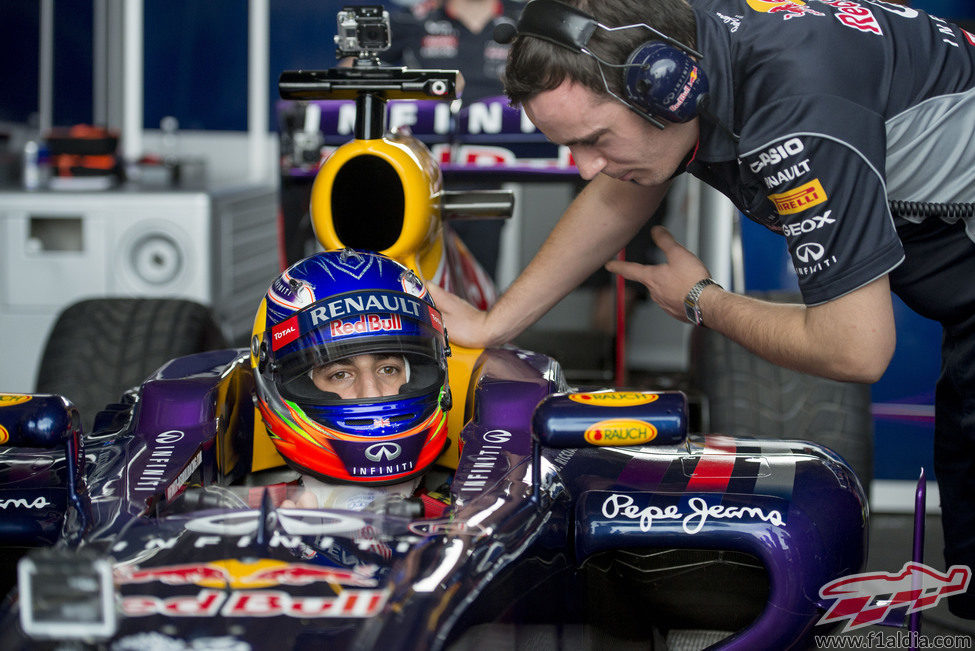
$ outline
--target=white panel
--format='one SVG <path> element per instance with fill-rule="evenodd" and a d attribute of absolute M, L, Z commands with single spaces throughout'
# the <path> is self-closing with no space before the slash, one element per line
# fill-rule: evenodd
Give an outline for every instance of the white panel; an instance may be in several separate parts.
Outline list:
<path fill-rule="evenodd" d="M 880 480 L 874 479 L 869 489 L 871 511 L 878 513 L 914 513 L 917 482 L 910 480 Z M 928 481 L 926 485 L 925 510 L 926 514 L 940 514 L 940 497 L 937 481 Z"/>
<path fill-rule="evenodd" d="M 114 202 L 105 208 L 105 216 L 113 225 L 109 248 L 112 252 L 108 289 L 110 294 L 122 295 L 183 297 L 207 304 L 212 296 L 209 258 L 211 254 L 209 201 L 206 194 L 147 194 L 136 200 Z"/>
<path fill-rule="evenodd" d="M 15 314 L 0 312 L 0 392 L 29 392 L 34 390 L 39 362 L 39 353 L 43 348 L 57 315 L 57 311 L 51 310 L 32 312 L 21 310 Z"/>
<path fill-rule="evenodd" d="M 35 385 L 37 368 L 49 332 L 57 315 L 67 306 L 85 298 L 113 296 L 190 298 L 211 307 L 227 332 L 235 337 L 248 329 L 261 296 L 277 271 L 276 189 L 245 187 L 215 192 L 142 192 L 122 190 L 107 192 L 0 192 L 0 391 L 32 391 Z M 36 238 L 31 238 L 31 220 L 80 221 L 80 228 L 35 228 Z"/>
<path fill-rule="evenodd" d="M 1 230 L 3 234 L 3 303 L 7 309 L 39 307 L 56 307 L 80 297 L 104 293 L 107 262 L 104 221 L 72 206 L 66 201 L 38 202 L 32 207 L 21 201 L 11 205 L 5 202 L 0 203 Z M 79 250 L 54 250 L 46 248 L 42 240 L 31 237 L 31 222 L 40 227 L 47 223 L 55 224 L 59 220 L 80 221 L 82 236 Z"/>

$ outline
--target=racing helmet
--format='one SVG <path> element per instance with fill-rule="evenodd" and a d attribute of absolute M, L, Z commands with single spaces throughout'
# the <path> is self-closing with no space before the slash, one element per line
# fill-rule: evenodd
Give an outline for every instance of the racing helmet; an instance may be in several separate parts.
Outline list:
<path fill-rule="evenodd" d="M 255 401 L 273 445 L 291 468 L 325 481 L 378 485 L 400 483 L 418 475 L 432 464 L 448 444 L 446 411 L 451 407 L 446 362 L 449 353 L 441 317 L 422 282 L 411 270 L 388 257 L 346 249 L 315 254 L 291 266 L 272 283 L 258 310 L 251 342 L 251 360 L 256 386 Z M 321 369 L 366 356 L 393 360 L 398 377 L 396 394 L 349 397 L 322 388 Z"/>

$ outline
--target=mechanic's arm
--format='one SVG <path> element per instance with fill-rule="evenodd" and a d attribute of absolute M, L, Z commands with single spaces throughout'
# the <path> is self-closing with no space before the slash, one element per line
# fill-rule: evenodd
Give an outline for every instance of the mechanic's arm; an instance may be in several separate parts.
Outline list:
<path fill-rule="evenodd" d="M 888 278 L 884 276 L 837 299 L 812 307 L 795 304 L 781 304 L 762 301 L 711 286 L 704 289 L 699 302 L 705 325 L 719 332 L 772 363 L 799 371 L 837 380 L 870 383 L 877 381 L 883 374 L 893 354 L 896 342 L 895 327 Z M 686 321 L 683 300 L 694 283 L 710 274 L 701 261 L 681 245 L 662 226 L 653 229 L 654 240 L 668 258 L 665 264 L 649 266 L 613 261 L 606 268 L 631 280 L 642 282 L 649 288 L 652 299 L 673 317 Z"/>
<path fill-rule="evenodd" d="M 443 314 L 451 341 L 467 347 L 487 347 L 508 342 L 536 321 L 591 274 L 624 247 L 660 204 L 669 184 L 653 187 L 645 187 L 625 182 L 600 174 L 595 177 L 572 202 L 531 262 L 488 312 L 483 312 L 429 282 L 432 298 Z"/>

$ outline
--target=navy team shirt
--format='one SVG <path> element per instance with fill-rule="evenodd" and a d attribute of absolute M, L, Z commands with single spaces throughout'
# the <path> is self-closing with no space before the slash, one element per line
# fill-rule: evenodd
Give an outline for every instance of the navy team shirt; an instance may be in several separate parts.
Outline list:
<path fill-rule="evenodd" d="M 904 6 L 879 0 L 796 0 L 792 2 L 757 0 L 689 0 L 698 19 L 697 43 L 710 84 L 709 111 L 741 139 L 737 142 L 720 126 L 702 117 L 700 144 L 687 170 L 728 196 L 743 214 L 785 236 L 806 305 L 814 305 L 835 299 L 891 272 L 904 262 L 906 242 L 897 231 L 913 228 L 905 219 L 891 217 L 888 200 L 952 203 L 975 201 L 975 36 L 945 21 Z M 891 282 L 907 303 L 926 316 L 943 320 L 953 311 L 971 308 L 911 291 L 911 286 L 931 286 L 917 276 L 937 274 L 937 269 L 916 272 L 899 270 L 906 283 Z M 945 232 L 944 223 L 959 218 L 932 218 L 932 232 Z M 975 219 L 965 224 L 968 237 L 975 240 Z M 914 263 L 909 251 L 904 268 Z"/>

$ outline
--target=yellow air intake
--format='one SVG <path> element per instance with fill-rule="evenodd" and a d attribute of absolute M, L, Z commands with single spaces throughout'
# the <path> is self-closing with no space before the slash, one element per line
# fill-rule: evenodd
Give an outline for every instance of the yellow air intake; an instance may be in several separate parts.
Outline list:
<path fill-rule="evenodd" d="M 379 139 L 356 140 L 339 147 L 326 161 L 317 174 L 311 193 L 311 218 L 316 237 L 326 250 L 349 248 L 379 252 L 401 262 L 427 281 L 434 278 L 443 256 L 443 244 L 440 227 L 441 213 L 442 175 L 429 150 L 411 135 L 391 133 Z"/>

